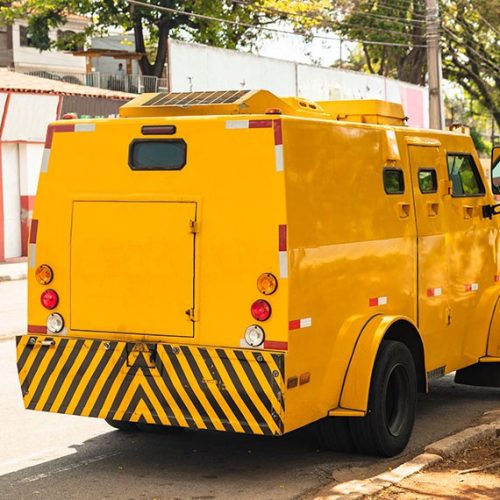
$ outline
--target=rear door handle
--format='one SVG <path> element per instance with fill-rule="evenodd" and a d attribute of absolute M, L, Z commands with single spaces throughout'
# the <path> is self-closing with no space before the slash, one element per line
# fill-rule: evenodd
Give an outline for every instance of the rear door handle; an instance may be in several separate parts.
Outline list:
<path fill-rule="evenodd" d="M 398 203 L 398 213 L 400 218 L 406 218 L 409 216 L 411 207 L 412 206 L 408 203 L 403 203 Z"/>
<path fill-rule="evenodd" d="M 427 205 L 427 214 L 429 217 L 433 217 L 438 215 L 439 209 L 439 203 L 435 202 L 428 202 Z"/>
<path fill-rule="evenodd" d="M 475 207 L 471 206 L 464 205 L 463 207 L 464 215 L 464 219 L 471 219 L 473 216 L 474 208 Z"/>

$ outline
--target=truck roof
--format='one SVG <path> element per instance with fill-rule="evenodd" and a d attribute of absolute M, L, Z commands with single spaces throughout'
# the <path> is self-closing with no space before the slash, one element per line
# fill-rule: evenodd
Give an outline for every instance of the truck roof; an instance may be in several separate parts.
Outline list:
<path fill-rule="evenodd" d="M 325 119 L 335 121 L 345 121 L 361 123 L 380 124 L 396 126 L 404 126 L 406 118 L 401 104 L 379 100 L 313 101 L 299 97 L 278 97 L 266 90 L 241 90 L 237 91 L 220 91 L 202 92 L 142 94 L 120 108 L 120 117 L 151 117 L 182 116 L 280 114 L 291 116 Z"/>

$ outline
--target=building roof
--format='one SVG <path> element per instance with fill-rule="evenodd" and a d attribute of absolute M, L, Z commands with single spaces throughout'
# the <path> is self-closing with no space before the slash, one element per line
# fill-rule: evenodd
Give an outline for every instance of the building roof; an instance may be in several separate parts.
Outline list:
<path fill-rule="evenodd" d="M 47 79 L 15 72 L 0 68 L 0 92 L 4 91 L 61 95 L 79 96 L 90 97 L 102 97 L 112 99 L 129 100 L 137 95 L 123 92 L 104 89 L 69 83 L 63 81 Z"/>

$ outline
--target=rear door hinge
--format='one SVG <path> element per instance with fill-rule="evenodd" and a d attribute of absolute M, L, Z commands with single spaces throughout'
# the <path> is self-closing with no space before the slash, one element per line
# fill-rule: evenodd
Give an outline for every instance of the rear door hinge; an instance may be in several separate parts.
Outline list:
<path fill-rule="evenodd" d="M 199 232 L 199 225 L 198 221 L 194 220 L 190 220 L 189 223 L 189 228 L 191 233 L 196 234 Z"/>

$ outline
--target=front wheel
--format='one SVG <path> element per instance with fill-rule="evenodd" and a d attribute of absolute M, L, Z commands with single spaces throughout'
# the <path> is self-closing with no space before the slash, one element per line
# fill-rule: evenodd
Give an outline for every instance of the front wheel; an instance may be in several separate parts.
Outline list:
<path fill-rule="evenodd" d="M 416 370 L 412 354 L 404 343 L 388 340 L 384 340 L 381 345 L 377 356 L 371 382 L 367 415 L 362 418 L 350 418 L 349 427 L 355 448 L 361 453 L 390 457 L 401 453 L 408 443 L 412 432 L 415 418 L 417 389 L 417 381 Z"/>

